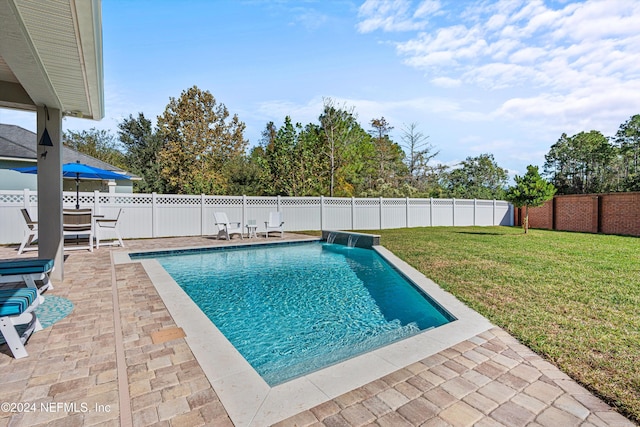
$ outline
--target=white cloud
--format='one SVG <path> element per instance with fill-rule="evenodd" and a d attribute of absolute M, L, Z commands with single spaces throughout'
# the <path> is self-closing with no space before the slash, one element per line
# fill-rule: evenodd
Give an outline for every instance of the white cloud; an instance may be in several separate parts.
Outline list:
<path fill-rule="evenodd" d="M 509 58 L 510 62 L 522 64 L 533 65 L 537 61 L 547 56 L 547 52 L 545 49 L 538 47 L 525 47 L 518 50 L 511 54 Z"/>
<path fill-rule="evenodd" d="M 422 30 L 428 23 L 428 18 L 432 15 L 437 14 L 440 8 L 440 2 L 437 0 L 426 0 L 420 3 L 417 7 L 413 8 L 412 2 L 408 0 L 367 0 L 360 6 L 358 15 L 363 19 L 357 25 L 358 31 L 362 33 L 368 33 L 379 29 L 388 32 Z"/>
<path fill-rule="evenodd" d="M 580 42 L 598 40 L 611 37 L 623 37 L 637 35 L 637 24 L 640 11 L 640 3 L 632 1 L 620 0 L 599 1 L 593 0 L 587 2 L 569 5 L 566 9 L 569 13 L 562 14 L 561 18 L 556 20 L 553 35 L 556 39 L 560 40 L 565 38 Z"/>
<path fill-rule="evenodd" d="M 486 24 L 486 28 L 491 31 L 499 29 L 503 27 L 507 20 L 507 15 L 497 14 L 490 17 Z"/>
<path fill-rule="evenodd" d="M 614 132 L 618 125 L 640 110 L 640 37 L 637 24 L 640 20 L 640 3 L 624 0 L 593 0 L 553 3 L 541 0 L 503 0 L 478 2 L 466 7 L 462 13 L 442 8 L 438 11 L 447 15 L 448 20 L 442 19 L 401 42 L 396 42 L 396 49 L 406 65 L 425 71 L 426 80 L 436 87 L 452 89 L 463 86 L 492 100 L 492 106 L 487 108 L 488 104 L 476 106 L 477 110 L 468 109 L 470 104 L 458 102 L 468 108 L 455 110 L 455 118 L 467 120 L 509 120 L 539 129 L 554 133 L 598 129 L 605 133 Z"/>
<path fill-rule="evenodd" d="M 492 63 L 471 69 L 462 75 L 462 79 L 466 82 L 478 85 L 484 88 L 495 89 L 500 89 L 515 86 L 526 85 L 544 79 L 544 75 L 534 69 L 516 64 L 502 63 Z"/>
<path fill-rule="evenodd" d="M 549 76 L 557 74 L 565 75 L 572 71 L 580 72 L 583 81 L 596 74 L 618 72 L 623 80 L 626 75 L 636 74 L 640 68 L 640 63 L 631 59 L 640 54 L 638 30 L 633 25 L 640 17 L 640 4 L 620 0 L 607 2 L 589 1 L 582 3 L 571 3 L 558 10 L 550 9 L 541 1 L 519 3 L 512 1 L 500 2 L 484 8 L 468 9 L 465 15 L 467 24 L 458 21 L 453 25 L 439 27 L 429 32 L 423 32 L 408 40 L 397 44 L 397 50 L 408 65 L 428 71 L 432 79 L 445 72 L 449 78 L 466 78 L 470 84 L 495 79 L 495 87 L 518 86 L 521 79 L 514 78 L 515 65 L 531 68 L 519 73 L 528 76 L 535 76 L 534 84 L 542 87 L 553 86 L 552 79 L 539 77 L 539 73 L 548 73 L 551 64 L 554 71 Z M 478 77 L 482 70 L 487 72 L 486 76 Z M 459 74 L 453 76 L 451 67 Z M 496 73 L 501 68 L 505 74 Z"/>
<path fill-rule="evenodd" d="M 533 97 L 509 99 L 495 111 L 495 115 L 510 120 L 527 120 L 532 128 L 542 131 L 549 131 L 558 136 L 563 132 L 573 134 L 581 131 L 598 130 L 609 136 L 614 134 L 620 124 L 633 114 L 637 114 L 639 106 L 638 99 L 640 92 L 640 81 L 623 83 L 612 88 L 606 85 L 601 88 L 585 88 L 565 94 L 543 94 Z"/>
<path fill-rule="evenodd" d="M 477 57 L 482 55 L 488 47 L 486 42 L 482 37 L 477 27 L 468 28 L 463 25 L 457 25 L 451 27 L 440 29 L 436 32 L 435 36 L 427 33 L 422 33 L 415 39 L 397 45 L 398 52 L 408 57 L 406 64 L 423 69 L 439 69 L 446 66 L 458 66 L 464 61 L 472 61 Z"/>
<path fill-rule="evenodd" d="M 440 0 L 425 0 L 419 5 L 417 9 L 414 13 L 413 16 L 416 18 L 429 17 L 427 16 L 437 14 L 441 7 Z"/>

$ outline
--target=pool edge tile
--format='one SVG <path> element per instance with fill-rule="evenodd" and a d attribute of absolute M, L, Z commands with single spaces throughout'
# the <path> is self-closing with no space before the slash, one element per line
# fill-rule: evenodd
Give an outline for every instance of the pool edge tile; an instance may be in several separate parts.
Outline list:
<path fill-rule="evenodd" d="M 326 394 L 331 399 L 336 397 L 344 393 L 367 384 L 373 380 L 384 376 L 400 368 L 392 362 L 382 359 L 375 350 L 368 353 L 362 354 L 318 371 L 313 372 L 304 376 Z M 370 377 L 376 377 L 371 380 Z"/>
<path fill-rule="evenodd" d="M 296 414 L 327 401 L 331 398 L 321 390 L 311 381 L 307 377 L 302 377 L 282 384 L 272 388 L 260 407 L 251 421 L 251 425 L 260 426 L 271 425 Z"/>

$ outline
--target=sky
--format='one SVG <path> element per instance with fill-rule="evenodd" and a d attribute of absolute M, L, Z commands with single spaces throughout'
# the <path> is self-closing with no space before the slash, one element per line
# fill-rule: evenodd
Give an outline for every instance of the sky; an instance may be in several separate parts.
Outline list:
<path fill-rule="evenodd" d="M 250 147 L 257 145 L 269 120 L 280 126 L 288 114 L 294 123 L 317 123 L 325 99 L 330 98 L 338 105 L 353 109 L 364 129 L 371 130 L 370 121 L 383 116 L 392 127 L 391 138 L 402 145 L 403 130 L 413 123 L 435 149 L 437 162 L 454 165 L 467 158 L 491 152 L 499 166 L 521 176 L 529 164 L 543 167 L 545 154 L 561 136 L 596 130 L 613 137 L 620 125 L 640 110 L 640 1 L 632 0 L 486 0 L 474 1 L 452 0 L 368 0 L 364 1 L 320 0 L 182 0 L 102 0 L 105 117 L 101 122 L 65 117 L 62 130 L 109 129 L 115 136 L 119 122 L 140 112 L 155 123 L 170 101 L 194 85 L 211 93 L 246 125 L 245 135 Z M 36 131 L 35 114 L 0 108 L 0 122 L 14 124 Z"/>

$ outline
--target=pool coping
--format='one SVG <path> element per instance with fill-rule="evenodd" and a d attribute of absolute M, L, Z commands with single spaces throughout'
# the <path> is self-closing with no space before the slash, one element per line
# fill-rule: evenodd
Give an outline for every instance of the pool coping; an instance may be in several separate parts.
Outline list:
<path fill-rule="evenodd" d="M 382 246 L 373 246 L 374 250 L 457 319 L 449 323 L 341 362 L 273 387 L 269 386 L 161 266 L 155 259 L 131 259 L 128 252 L 114 253 L 114 264 L 140 262 L 176 323 L 186 334 L 186 341 L 233 422 L 237 427 L 270 425 L 327 401 L 473 337 L 494 327 L 487 319 L 469 308 L 452 295 Z M 272 242 L 243 242 L 236 245 L 275 244 Z M 167 250 L 179 252 L 191 248 L 174 248 Z M 136 252 L 159 252 L 163 249 Z M 318 241 L 318 237 L 303 240 Z"/>

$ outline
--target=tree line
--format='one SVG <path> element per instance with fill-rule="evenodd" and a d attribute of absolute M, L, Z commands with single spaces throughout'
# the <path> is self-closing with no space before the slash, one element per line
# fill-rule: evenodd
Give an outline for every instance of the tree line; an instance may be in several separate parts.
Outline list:
<path fill-rule="evenodd" d="M 384 117 L 369 119 L 368 129 L 363 129 L 353 108 L 326 97 L 316 122 L 300 124 L 287 115 L 279 127 L 273 121 L 266 124 L 259 142 L 252 149 L 244 136 L 245 124 L 210 93 L 193 86 L 170 100 L 163 112 L 154 123 L 141 112 L 136 116 L 130 115 L 119 123 L 117 136 L 106 130 L 68 131 L 62 136 L 66 145 L 128 171 L 143 179 L 134 183 L 134 191 L 183 194 L 256 195 L 362 197 L 427 197 L 501 199 L 506 197 L 508 175 L 489 152 L 468 158 L 456 165 L 448 166 L 435 160 L 439 153 L 416 123 L 403 125 L 397 142 L 391 138 L 393 127 Z M 563 134 L 546 155 L 543 175 L 555 186 L 558 194 L 576 194 L 615 191 L 640 191 L 640 115 L 635 115 L 621 125 L 615 137 L 606 138 L 600 131 L 581 132 L 571 137 Z"/>
<path fill-rule="evenodd" d="M 155 124 L 140 112 L 136 117 L 131 115 L 118 124 L 117 136 L 107 131 L 94 129 L 78 132 L 68 131 L 62 136 L 66 145 L 126 170 L 142 178 L 134 183 L 135 191 L 186 194 L 315 196 L 322 195 L 338 197 L 439 197 L 503 199 L 508 176 L 507 171 L 498 166 L 492 154 L 469 157 L 456 167 L 449 167 L 434 161 L 438 153 L 415 123 L 403 126 L 399 142 L 391 138 L 392 125 L 383 117 L 370 119 L 368 131 L 361 126 L 353 107 L 340 105 L 330 98 L 324 99 L 322 110 L 316 122 L 301 124 L 286 116 L 281 127 L 272 122 L 267 123 L 258 144 L 249 150 L 244 134 L 245 125 L 210 93 L 193 86 L 176 98 L 172 98 Z"/>
<path fill-rule="evenodd" d="M 557 189 L 558 194 L 582 194 L 612 192 L 640 191 L 640 115 L 634 115 L 621 125 L 614 137 L 606 137 L 600 131 L 594 130 L 569 136 L 563 133 L 557 142 L 551 146 L 550 150 L 545 156 L 544 172 Z"/>

